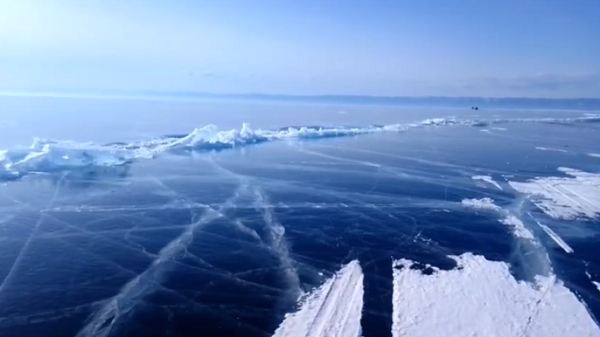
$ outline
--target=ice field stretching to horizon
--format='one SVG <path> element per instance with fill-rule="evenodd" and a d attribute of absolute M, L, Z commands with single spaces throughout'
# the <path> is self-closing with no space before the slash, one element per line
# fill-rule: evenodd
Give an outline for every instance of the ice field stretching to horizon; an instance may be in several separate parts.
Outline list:
<path fill-rule="evenodd" d="M 213 99 L 197 100 L 159 100 L 100 98 L 4 97 L 0 126 L 0 336 L 176 336 L 380 337 L 423 336 L 600 336 L 600 105 L 582 108 L 510 107 L 483 105 L 478 111 L 466 106 L 281 102 Z"/>

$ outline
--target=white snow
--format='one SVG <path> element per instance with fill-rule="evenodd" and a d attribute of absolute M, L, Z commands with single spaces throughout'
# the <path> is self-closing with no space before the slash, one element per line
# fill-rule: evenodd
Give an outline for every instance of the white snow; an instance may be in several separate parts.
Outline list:
<path fill-rule="evenodd" d="M 359 337 L 361 333 L 361 327 L 360 323 L 362 315 L 363 299 L 363 273 L 358 261 L 354 260 L 346 265 L 331 278 L 305 298 L 300 308 L 297 312 L 287 315 L 275 332 L 273 336 L 278 337 Z"/>
<path fill-rule="evenodd" d="M 472 199 L 463 199 L 461 202 L 462 205 L 466 207 L 477 209 L 488 210 L 499 211 L 501 208 L 495 204 L 493 199 L 486 197 L 479 199 L 474 198 Z"/>
<path fill-rule="evenodd" d="M 558 245 L 567 253 L 573 253 L 574 251 L 561 237 L 550 228 L 548 226 L 544 225 L 539 222 L 537 222 L 538 224 L 555 242 Z"/>
<path fill-rule="evenodd" d="M 520 219 L 513 215 L 509 215 L 505 218 L 500 220 L 500 222 L 511 227 L 515 236 L 521 238 L 525 239 L 534 240 L 533 234 L 528 230 Z"/>
<path fill-rule="evenodd" d="M 591 282 L 595 285 L 599 292 L 600 292 L 600 282 L 593 281 Z"/>
<path fill-rule="evenodd" d="M 534 148 L 541 151 L 550 151 L 566 153 L 568 152 L 567 150 L 558 148 L 548 147 L 547 147 L 538 146 Z"/>
<path fill-rule="evenodd" d="M 536 206 L 553 218 L 568 219 L 572 219 L 580 217 L 594 218 L 600 216 L 600 174 L 584 172 L 579 170 L 567 168 L 560 168 L 558 169 L 571 177 L 541 177 L 530 180 L 526 182 L 520 182 L 510 181 L 509 184 L 516 190 L 521 193 L 528 194 Z"/>
<path fill-rule="evenodd" d="M 569 289 L 553 276 L 546 277 L 538 276 L 535 284 L 516 280 L 510 273 L 507 263 L 490 261 L 481 256 L 466 253 L 460 256 L 451 257 L 458 263 L 458 268 L 446 271 L 436 270 L 430 275 L 425 275 L 419 270 L 410 268 L 414 263 L 409 260 L 401 259 L 393 262 L 393 320 L 392 333 L 393 337 L 409 336 L 418 337 L 456 336 L 505 337 L 600 337 L 600 330 L 584 306 Z"/>
<path fill-rule="evenodd" d="M 483 175 L 476 175 L 471 177 L 474 180 L 478 180 L 483 181 L 490 184 L 494 186 L 500 190 L 504 190 L 503 189 L 491 176 Z"/>
<path fill-rule="evenodd" d="M 588 153 L 587 155 L 591 157 L 598 158 L 600 158 L 600 153 Z"/>

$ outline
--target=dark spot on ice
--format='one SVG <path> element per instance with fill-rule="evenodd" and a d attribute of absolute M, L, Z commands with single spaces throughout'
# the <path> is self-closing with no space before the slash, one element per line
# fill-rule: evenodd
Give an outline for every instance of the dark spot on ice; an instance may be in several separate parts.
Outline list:
<path fill-rule="evenodd" d="M 435 270 L 429 266 L 428 266 L 422 270 L 422 273 L 425 275 L 431 275 L 433 274 Z"/>

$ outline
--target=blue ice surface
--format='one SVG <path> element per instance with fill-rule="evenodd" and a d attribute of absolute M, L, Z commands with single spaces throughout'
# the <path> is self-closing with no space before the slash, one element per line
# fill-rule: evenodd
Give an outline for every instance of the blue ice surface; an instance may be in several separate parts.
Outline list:
<path fill-rule="evenodd" d="M 47 167 L 1 183 L 0 193 L 0 336 L 73 336 L 80 335 L 133 336 L 270 336 L 287 313 L 294 310 L 297 295 L 318 286 L 344 263 L 358 258 L 365 274 L 365 293 L 362 323 L 364 336 L 390 336 L 392 304 L 391 258 L 408 258 L 447 269 L 455 265 L 447 256 L 471 251 L 492 260 L 507 261 L 516 278 L 529 280 L 539 271 L 549 267 L 539 255 L 548 254 L 553 272 L 584 301 L 596 319 L 600 318 L 600 294 L 589 279 L 600 280 L 600 221 L 589 219 L 562 221 L 551 219 L 508 187 L 507 181 L 560 175 L 556 168 L 566 166 L 589 172 L 600 172 L 600 159 L 586 155 L 600 152 L 600 122 L 573 120 L 596 112 L 566 110 L 435 108 L 367 105 L 227 102 L 187 102 L 3 98 L 14 114 L 2 115 L 0 147 L 9 149 L 28 144 L 33 137 L 103 144 L 153 139 L 168 135 L 184 135 L 194 128 L 211 123 L 227 128 L 239 127 L 243 121 L 269 131 L 285 126 L 362 127 L 400 123 L 411 123 L 437 117 L 465 120 L 504 120 L 498 124 L 452 124 L 320 139 L 289 139 L 211 151 L 167 151 L 150 159 L 134 160 L 112 166 Z M 518 214 L 542 244 L 542 250 L 520 243 L 494 214 L 466 209 L 459 204 L 463 198 L 493 197 L 497 204 Z M 567 255 L 534 224 L 537 219 L 552 228 L 576 251 Z M 504 191 L 472 180 L 472 175 L 490 175 L 504 187 Z M 537 146 L 560 148 L 567 152 L 535 150 Z"/>

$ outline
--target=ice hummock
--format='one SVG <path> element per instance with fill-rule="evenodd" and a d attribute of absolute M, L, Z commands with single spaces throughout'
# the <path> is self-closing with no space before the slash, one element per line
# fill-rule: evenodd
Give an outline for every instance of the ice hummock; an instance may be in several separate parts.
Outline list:
<path fill-rule="evenodd" d="M 5 150 L 0 150 L 0 179 L 7 179 L 16 178 L 34 172 L 43 172 L 84 167 L 106 167 L 123 165 L 139 159 L 149 159 L 166 152 L 197 151 L 214 151 L 278 140 L 309 139 L 350 136 L 383 131 L 399 131 L 403 128 L 399 125 L 372 126 L 366 127 L 330 127 L 312 126 L 290 127 L 272 130 L 253 129 L 245 122 L 240 129 L 222 130 L 213 124 L 198 128 L 187 134 L 183 135 L 167 136 L 146 141 L 127 143 L 98 144 L 90 142 L 77 142 L 36 138 L 30 147 Z"/>
<path fill-rule="evenodd" d="M 136 160 L 152 158 L 164 152 L 183 151 L 211 151 L 227 149 L 248 145 L 283 140 L 316 139 L 353 136 L 373 133 L 402 131 L 413 128 L 439 127 L 460 125 L 478 127 L 483 125 L 513 123 L 594 123 L 600 121 L 600 115 L 591 114 L 579 117 L 563 118 L 530 118 L 479 120 L 475 119 L 458 119 L 454 117 L 432 118 L 413 123 L 378 125 L 352 127 L 346 126 L 292 126 L 275 129 L 252 129 L 248 123 L 243 123 L 240 129 L 223 130 L 212 124 L 197 128 L 184 135 L 171 135 L 145 141 L 125 143 L 98 144 L 90 142 L 77 142 L 65 140 L 56 140 L 37 138 L 29 148 L 0 149 L 0 180 L 14 179 L 35 172 L 48 172 L 85 167 L 107 167 L 123 165 Z M 484 181 L 499 187 L 491 178 Z"/>

